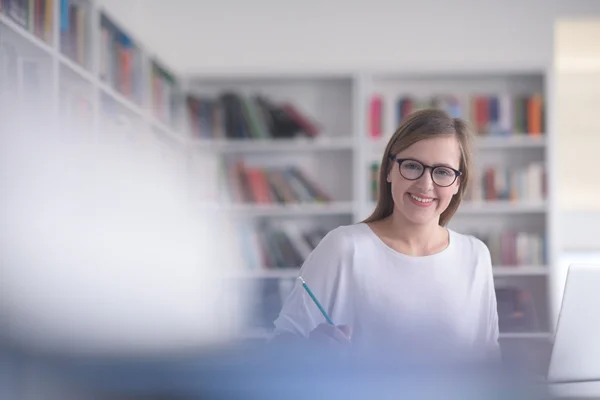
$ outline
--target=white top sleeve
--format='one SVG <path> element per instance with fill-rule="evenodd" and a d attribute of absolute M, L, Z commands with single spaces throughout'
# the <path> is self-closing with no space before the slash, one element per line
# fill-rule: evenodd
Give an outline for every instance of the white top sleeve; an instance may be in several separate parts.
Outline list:
<path fill-rule="evenodd" d="M 300 275 L 305 281 L 317 299 L 336 324 L 344 323 L 336 319 L 336 305 L 342 302 L 348 302 L 351 296 L 346 293 L 340 293 L 345 286 L 339 284 L 343 278 L 342 267 L 351 250 L 345 237 L 339 231 L 335 230 L 328 233 L 306 259 L 300 271 Z M 279 316 L 275 322 L 275 335 L 286 332 L 305 337 L 321 323 L 328 323 L 304 288 L 300 280 L 296 280 L 294 287 L 285 301 Z"/>

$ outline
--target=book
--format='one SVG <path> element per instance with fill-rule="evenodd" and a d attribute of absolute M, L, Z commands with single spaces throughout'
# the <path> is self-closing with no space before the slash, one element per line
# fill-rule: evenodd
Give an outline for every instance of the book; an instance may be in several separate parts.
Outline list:
<path fill-rule="evenodd" d="M 257 204 L 288 204 L 311 203 L 324 203 L 332 201 L 331 197 L 310 177 L 298 167 L 291 165 L 272 167 L 250 166 L 245 163 L 243 159 L 234 159 L 224 163 L 225 171 L 223 175 L 227 180 L 228 191 L 226 195 L 226 200 L 236 203 Z"/>
<path fill-rule="evenodd" d="M 278 104 L 261 94 L 256 94 L 247 96 L 231 91 L 226 91 L 215 97 L 207 97 L 188 95 L 186 99 L 188 119 L 192 137 L 200 139 L 281 139 L 292 138 L 301 136 L 313 138 L 319 135 L 321 131 L 320 125 L 306 114 L 300 110 L 298 106 L 289 102 Z"/>

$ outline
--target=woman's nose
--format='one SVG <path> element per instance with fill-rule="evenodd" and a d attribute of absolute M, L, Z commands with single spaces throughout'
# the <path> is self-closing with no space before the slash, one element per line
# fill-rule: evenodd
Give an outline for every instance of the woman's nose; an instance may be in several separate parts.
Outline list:
<path fill-rule="evenodd" d="M 431 176 L 431 172 L 430 168 L 426 168 L 423 174 L 422 175 L 416 182 L 417 187 L 425 192 L 426 192 L 433 189 L 434 184 Z"/>

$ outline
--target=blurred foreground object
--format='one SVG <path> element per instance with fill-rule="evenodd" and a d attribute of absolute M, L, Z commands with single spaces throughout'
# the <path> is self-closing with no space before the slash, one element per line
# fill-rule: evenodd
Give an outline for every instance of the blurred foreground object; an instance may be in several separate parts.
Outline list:
<path fill-rule="evenodd" d="M 240 324 L 240 292 L 226 277 L 235 267 L 229 258 L 228 242 L 221 234 L 223 225 L 217 216 L 198 213 L 199 207 L 191 204 L 185 175 L 175 178 L 157 156 L 157 148 L 138 146 L 112 132 L 100 132 L 103 140 L 95 140 L 88 132 L 53 129 L 51 122 L 35 116 L 12 113 L 10 120 L 5 108 L 3 115 L 1 154 L 2 171 L 1 230 L 0 330 L 2 341 L 9 346 L 47 353 L 106 354 L 147 354 L 186 351 L 228 342 Z"/>

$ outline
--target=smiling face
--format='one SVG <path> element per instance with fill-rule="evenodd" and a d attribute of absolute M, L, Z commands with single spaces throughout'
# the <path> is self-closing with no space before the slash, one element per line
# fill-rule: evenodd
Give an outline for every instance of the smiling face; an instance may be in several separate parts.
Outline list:
<path fill-rule="evenodd" d="M 401 175 L 398 161 L 393 161 L 386 180 L 391 184 L 392 197 L 394 202 L 394 213 L 399 213 L 407 220 L 417 225 L 432 223 L 438 224 L 440 216 L 448 206 L 454 195 L 459 191 L 460 179 L 456 179 L 450 186 L 444 187 L 435 184 L 432 179 L 431 170 L 427 167 L 421 177 L 415 180 L 409 180 Z M 455 135 L 443 135 L 436 137 L 420 140 L 397 154 L 396 158 L 413 160 L 432 167 L 441 166 L 450 167 L 456 170 L 460 170 L 461 152 L 459 143 Z M 419 164 L 406 160 L 402 165 L 404 175 L 410 177 L 413 172 L 419 168 Z M 436 169 L 435 173 L 437 182 L 442 182 L 451 170 L 446 169 Z"/>

